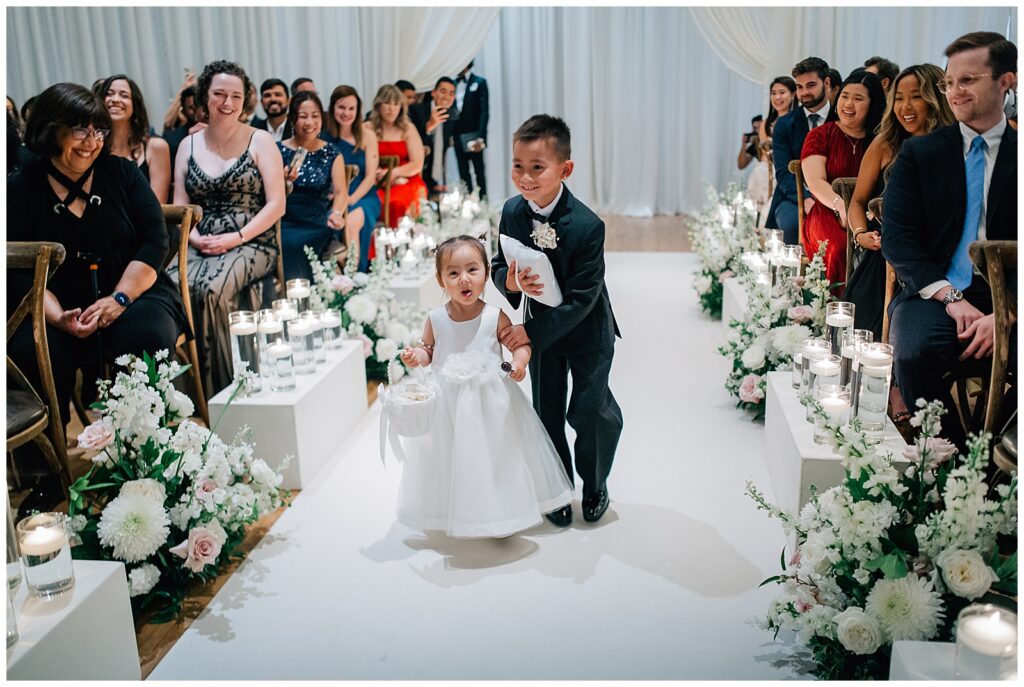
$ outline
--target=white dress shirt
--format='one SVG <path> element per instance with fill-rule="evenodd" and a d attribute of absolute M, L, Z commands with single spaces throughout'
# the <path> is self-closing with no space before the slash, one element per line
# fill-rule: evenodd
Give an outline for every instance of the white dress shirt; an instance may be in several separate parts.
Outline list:
<path fill-rule="evenodd" d="M 986 239 L 987 233 L 987 199 L 995 163 L 1002 137 L 1008 124 L 1004 114 L 999 123 L 987 131 L 980 134 L 961 122 L 959 126 L 963 142 L 963 153 L 965 162 L 973 140 L 979 135 L 983 137 L 987 146 L 985 157 L 985 165 L 981 216 L 978 228 L 977 240 L 981 241 Z M 941 289 L 951 284 L 948 280 L 943 279 L 932 283 L 923 288 L 919 293 L 922 298 L 927 299 L 931 298 Z"/>
<path fill-rule="evenodd" d="M 812 128 L 817 128 L 811 126 L 810 115 L 816 115 L 821 118 L 818 121 L 817 126 L 821 126 L 826 123 L 831 107 L 830 101 L 826 98 L 824 104 L 820 109 L 815 112 L 811 112 L 804 107 L 804 113 L 808 120 L 808 126 L 809 130 Z"/>
<path fill-rule="evenodd" d="M 443 133 L 444 125 L 444 121 L 437 126 L 432 134 L 432 166 L 431 175 L 437 184 L 445 184 L 444 169 L 444 157 L 445 153 Z M 437 110 L 436 103 L 432 103 L 431 107 L 433 112 Z"/>
<path fill-rule="evenodd" d="M 266 128 L 274 137 L 275 141 L 279 142 L 283 141 L 285 128 L 287 124 L 287 116 L 278 127 L 274 128 L 269 119 L 266 120 Z"/>
<path fill-rule="evenodd" d="M 560 199 L 564 191 L 564 183 L 561 185 L 557 194 L 550 204 L 542 208 L 538 206 L 535 202 L 528 200 L 528 204 L 531 210 L 547 218 L 549 218 Z M 532 220 L 533 230 L 538 228 L 543 224 L 535 219 Z"/>

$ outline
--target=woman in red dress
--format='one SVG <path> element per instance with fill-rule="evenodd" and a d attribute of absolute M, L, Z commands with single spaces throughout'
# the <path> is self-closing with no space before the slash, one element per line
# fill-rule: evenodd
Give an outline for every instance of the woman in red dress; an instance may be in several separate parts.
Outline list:
<path fill-rule="evenodd" d="M 845 280 L 846 260 L 846 233 L 847 221 L 845 203 L 832 189 L 832 181 L 840 177 L 856 177 L 865 151 L 873 138 L 885 109 L 885 95 L 878 76 L 857 68 L 843 83 L 836 104 L 829 117 L 830 121 L 810 131 L 805 139 L 801 154 L 801 165 L 806 185 L 813 197 L 813 204 L 806 217 L 804 227 L 804 251 L 809 257 L 816 253 L 821 242 L 828 241 L 825 256 L 826 277 L 835 285 Z M 835 290 L 837 295 L 843 294 L 841 287 Z"/>
<path fill-rule="evenodd" d="M 407 115 L 407 106 L 405 98 L 399 89 L 392 85 L 384 85 L 378 91 L 374 99 L 368 126 L 375 131 L 378 141 L 378 152 L 381 157 L 390 155 L 399 156 L 399 164 L 392 170 L 392 183 L 387 211 L 388 226 L 396 227 L 399 219 L 409 212 L 418 214 L 418 203 L 426 198 L 427 190 L 421 174 L 424 158 L 423 144 L 415 127 Z M 378 192 L 382 205 L 386 199 L 382 180 L 387 168 L 381 165 L 377 168 Z"/>

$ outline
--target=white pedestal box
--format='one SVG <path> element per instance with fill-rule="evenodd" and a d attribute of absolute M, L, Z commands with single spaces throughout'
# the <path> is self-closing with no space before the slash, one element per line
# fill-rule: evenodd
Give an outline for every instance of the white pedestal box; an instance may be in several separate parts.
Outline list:
<path fill-rule="evenodd" d="M 722 322 L 724 330 L 729 333 L 729 323 L 734 319 L 741 319 L 747 308 L 748 300 L 747 294 L 745 289 L 738 277 L 731 277 L 723 281 L 723 293 Z"/>
<path fill-rule="evenodd" d="M 396 298 L 414 303 L 423 308 L 432 309 L 438 307 L 442 301 L 442 289 L 437 282 L 433 262 L 429 262 L 429 270 L 408 274 L 399 273 L 389 283 L 388 287 L 394 294 Z"/>
<path fill-rule="evenodd" d="M 955 643 L 941 642 L 910 641 L 895 641 L 892 648 L 889 680 L 915 680 L 948 681 L 954 680 Z"/>
<path fill-rule="evenodd" d="M 121 562 L 76 560 L 73 563 L 76 585 L 70 590 L 50 600 L 30 598 L 24 579 L 16 594 L 14 604 L 20 639 L 7 653 L 7 680 L 141 680 L 141 672 L 125 567 Z"/>
<path fill-rule="evenodd" d="M 839 484 L 846 478 L 840 457 L 833 452 L 832 447 L 816 444 L 813 440 L 813 425 L 806 421 L 806 408 L 799 402 L 797 389 L 792 388 L 792 371 L 769 372 L 767 383 L 765 427 L 765 457 L 774 492 L 776 506 L 795 514 L 810 500 L 812 484 L 819 493 Z M 892 450 L 896 469 L 904 469 L 909 465 L 901 455 L 906 443 L 888 418 L 881 445 Z"/>
<path fill-rule="evenodd" d="M 209 402 L 211 422 L 216 424 L 223 411 L 224 415 L 217 426 L 217 433 L 226 441 L 231 441 L 244 425 L 251 429 L 256 455 L 276 469 L 289 454 L 293 458 L 284 473 L 282 487 L 288 489 L 301 489 L 309 484 L 367 410 L 367 385 L 362 341 L 346 339 L 340 349 L 327 349 L 327 363 L 319 363 L 315 374 L 296 374 L 296 389 L 285 392 L 272 392 L 266 377 L 262 381 L 262 390 L 249 398 L 237 398 L 224 410 L 232 387 L 225 388 Z"/>

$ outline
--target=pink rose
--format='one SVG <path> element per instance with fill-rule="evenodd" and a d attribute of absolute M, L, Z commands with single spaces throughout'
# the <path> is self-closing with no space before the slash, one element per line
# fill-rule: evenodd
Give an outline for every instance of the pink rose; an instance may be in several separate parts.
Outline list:
<path fill-rule="evenodd" d="M 748 374 L 742 379 L 739 390 L 739 397 L 741 401 L 751 403 L 760 403 L 764 396 L 763 391 L 759 388 L 760 376 L 755 374 Z"/>
<path fill-rule="evenodd" d="M 720 274 L 718 279 L 720 283 L 724 283 L 724 281 L 736 275 L 730 270 L 725 270 Z"/>
<path fill-rule="evenodd" d="M 956 446 L 944 438 L 932 437 L 927 439 L 928 464 L 926 468 L 934 468 L 949 460 L 957 451 Z M 912 464 L 920 461 L 920 456 L 916 444 L 912 444 L 903 449 L 903 457 Z"/>
<path fill-rule="evenodd" d="M 364 348 L 364 358 L 368 358 L 372 355 L 373 351 L 373 343 L 371 339 L 364 334 L 360 334 L 359 337 L 362 340 Z"/>
<path fill-rule="evenodd" d="M 354 287 L 354 283 L 352 279 L 346 275 L 335 275 L 331 282 L 331 287 L 334 291 L 338 291 L 343 295 L 347 295 Z"/>
<path fill-rule="evenodd" d="M 185 559 L 184 566 L 194 573 L 199 573 L 207 565 L 215 562 L 227 537 L 225 532 L 218 522 L 213 521 L 202 527 L 194 527 L 189 531 L 187 539 L 168 551 Z"/>
<path fill-rule="evenodd" d="M 104 420 L 98 420 L 85 428 L 81 434 L 77 438 L 79 447 L 88 450 L 100 450 L 111 444 L 114 440 L 114 433 L 111 425 Z"/>
<path fill-rule="evenodd" d="M 805 276 L 795 276 L 790 278 L 792 284 L 799 288 L 803 288 L 805 281 Z"/>
<path fill-rule="evenodd" d="M 814 604 L 806 601 L 801 600 L 797 600 L 794 605 L 798 613 L 804 613 L 814 607 Z"/>
<path fill-rule="evenodd" d="M 787 316 L 792 322 L 801 323 L 811 320 L 813 316 L 813 310 L 811 306 L 807 305 L 798 305 L 788 309 Z"/>

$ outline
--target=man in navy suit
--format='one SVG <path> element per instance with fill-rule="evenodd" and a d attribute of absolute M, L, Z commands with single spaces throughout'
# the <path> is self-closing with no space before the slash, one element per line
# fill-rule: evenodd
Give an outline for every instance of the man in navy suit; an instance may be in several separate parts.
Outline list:
<path fill-rule="evenodd" d="M 483 151 L 486 146 L 489 111 L 489 98 L 487 82 L 481 77 L 472 73 L 473 60 L 456 78 L 456 103 L 460 115 L 455 127 L 455 139 L 454 143 L 460 176 L 470 193 L 475 187 L 470 171 L 470 163 L 476 178 L 476 184 L 480 189 L 480 197 L 487 197 L 487 192 Z"/>
<path fill-rule="evenodd" d="M 278 143 L 293 136 L 292 128 L 288 121 L 288 112 L 290 100 L 288 87 L 283 80 L 276 78 L 271 78 L 264 81 L 260 86 L 261 104 L 267 117 L 263 118 L 256 117 L 251 120 L 250 125 L 256 128 L 269 131 Z"/>
<path fill-rule="evenodd" d="M 919 398 L 943 401 L 950 412 L 943 419 L 943 436 L 963 447 L 966 437 L 953 409 L 950 387 L 941 378 L 959 360 L 990 356 L 995 336 L 990 292 L 981 276 L 974 273 L 967 249 L 974 240 L 1017 240 L 1017 132 L 1007 124 L 1003 109 L 1004 96 L 1015 81 L 1017 47 L 997 33 L 977 32 L 961 36 L 947 48 L 946 80 L 939 83 L 959 124 L 936 130 L 925 137 L 907 139 L 896 159 L 884 193 L 882 253 L 895 270 L 901 287 L 890 305 L 890 340 L 894 349 L 894 374 L 908 408 Z M 1015 289 L 1015 269 L 1006 282 Z"/>
<path fill-rule="evenodd" d="M 785 244 L 798 244 L 798 220 L 796 186 L 795 176 L 787 170 L 791 160 L 799 160 L 804 140 L 809 130 L 827 122 L 831 107 L 828 97 L 831 84 L 828 64 L 820 58 L 809 57 L 796 64 L 792 71 L 792 75 L 797 85 L 797 96 L 802 106 L 777 120 L 772 135 L 772 154 L 775 171 L 776 185 L 766 223 L 767 228 L 783 229 Z M 805 213 L 809 211 L 814 202 L 810 195 L 805 194 Z"/>

